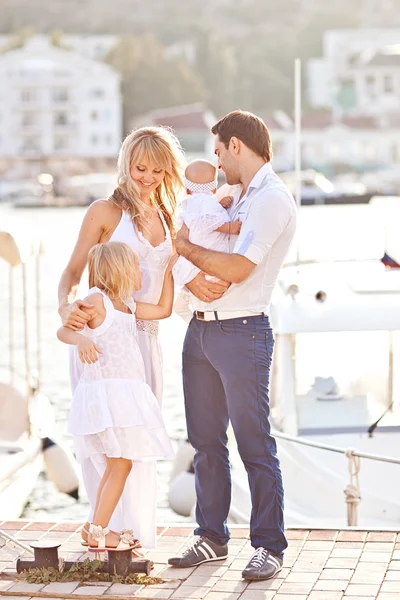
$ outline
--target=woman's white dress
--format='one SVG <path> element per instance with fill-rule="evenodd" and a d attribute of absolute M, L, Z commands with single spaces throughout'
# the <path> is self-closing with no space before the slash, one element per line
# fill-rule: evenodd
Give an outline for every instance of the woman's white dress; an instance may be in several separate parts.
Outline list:
<path fill-rule="evenodd" d="M 135 536 L 141 541 L 144 548 L 150 549 L 156 547 L 157 470 L 155 461 L 148 462 L 135 462 L 126 484 L 123 494 L 110 522 L 110 527 L 117 532 L 126 528 L 134 530 Z M 172 254 L 172 242 L 169 230 L 160 211 L 160 217 L 164 225 L 165 239 L 161 244 L 155 247 L 135 228 L 128 213 L 122 212 L 120 221 L 109 241 L 118 241 L 127 243 L 138 253 L 142 275 L 142 288 L 134 293 L 134 300 L 157 304 L 161 294 L 165 271 Z M 143 359 L 147 381 L 161 408 L 163 389 L 162 360 L 161 348 L 158 337 L 158 322 L 137 320 L 137 340 Z M 82 470 L 85 486 L 91 506 L 89 521 L 91 521 L 96 500 L 96 492 L 105 467 L 105 462 L 100 455 L 87 458 L 82 464 Z M 77 378 L 73 364 L 71 367 L 71 380 L 73 389 Z"/>
<path fill-rule="evenodd" d="M 74 392 L 70 411 L 68 431 L 74 436 L 75 450 L 77 458 L 80 462 L 99 455 L 111 458 L 123 458 L 135 461 L 169 459 L 173 457 L 173 449 L 164 425 L 161 410 L 153 393 L 145 380 L 145 368 L 136 335 L 135 305 L 133 301 L 129 303 L 130 313 L 124 313 L 115 309 L 110 299 L 99 288 L 93 287 L 88 294 L 98 293 L 102 295 L 106 314 L 104 322 L 94 330 L 86 326 L 83 334 L 95 342 L 101 352 L 95 364 L 84 364 L 83 370 Z M 72 360 L 76 362 L 81 362 L 75 345 Z"/>

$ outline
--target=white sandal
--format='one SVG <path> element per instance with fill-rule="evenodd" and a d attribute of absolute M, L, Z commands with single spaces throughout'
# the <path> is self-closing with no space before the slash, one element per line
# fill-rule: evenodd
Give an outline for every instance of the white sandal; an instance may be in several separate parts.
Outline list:
<path fill-rule="evenodd" d="M 106 551 L 123 551 L 132 549 L 133 546 L 132 539 L 129 534 L 123 533 L 117 546 L 118 547 L 108 547 L 106 544 L 106 537 L 110 530 L 108 527 L 103 528 L 102 526 L 96 525 L 92 523 L 89 528 L 89 532 L 95 541 L 97 541 L 97 546 L 89 546 L 88 551 L 97 553 Z"/>

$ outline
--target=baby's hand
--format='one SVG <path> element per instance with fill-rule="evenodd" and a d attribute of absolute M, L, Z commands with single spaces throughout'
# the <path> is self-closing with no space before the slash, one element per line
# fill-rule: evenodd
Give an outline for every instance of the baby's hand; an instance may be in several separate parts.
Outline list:
<path fill-rule="evenodd" d="M 77 345 L 79 357 L 82 363 L 92 364 L 98 361 L 98 354 L 102 352 L 100 350 L 95 343 L 88 338 L 80 334 L 79 339 Z"/>
<path fill-rule="evenodd" d="M 223 197 L 220 201 L 221 206 L 226 209 L 230 208 L 232 204 L 233 200 L 233 196 L 225 196 L 227 197 Z"/>
<path fill-rule="evenodd" d="M 242 224 L 240 220 L 236 220 L 230 223 L 230 233 L 236 235 L 237 235 L 240 233 Z"/>

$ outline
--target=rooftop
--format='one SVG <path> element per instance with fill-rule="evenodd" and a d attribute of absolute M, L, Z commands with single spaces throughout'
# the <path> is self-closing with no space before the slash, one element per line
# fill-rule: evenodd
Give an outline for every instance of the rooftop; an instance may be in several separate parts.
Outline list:
<path fill-rule="evenodd" d="M 199 130 L 209 132 L 211 128 L 217 120 L 215 116 L 201 103 L 194 103 L 196 104 L 175 106 L 170 108 L 158 109 L 137 117 L 134 122 L 134 126 L 148 125 L 170 127 L 175 131 L 186 130 Z"/>
<path fill-rule="evenodd" d="M 287 535 L 289 546 L 285 556 L 283 569 L 276 578 L 268 581 L 247 583 L 241 579 L 241 572 L 252 553 L 248 528 L 237 526 L 231 528 L 232 537 L 229 547 L 230 557 L 224 561 L 200 565 L 196 568 L 182 569 L 167 567 L 167 558 L 181 551 L 191 541 L 192 529 L 186 525 L 158 527 L 158 550 L 148 554 L 155 562 L 154 576 L 160 577 L 164 582 L 149 586 L 114 584 L 103 582 L 86 584 L 70 583 L 30 584 L 24 581 L 16 582 L 15 562 L 21 552 L 11 541 L 0 548 L 0 595 L 3 599 L 40 597 L 49 599 L 59 598 L 94 599 L 101 598 L 115 600 L 120 597 L 183 600 L 357 600 L 397 600 L 400 596 L 400 534 L 392 531 L 289 529 Z M 58 556 L 67 560 L 81 560 L 85 558 L 85 552 L 80 544 L 79 523 L 68 522 L 58 523 L 19 521 L 0 523 L 0 528 L 28 544 L 39 539 L 44 542 L 62 543 Z"/>

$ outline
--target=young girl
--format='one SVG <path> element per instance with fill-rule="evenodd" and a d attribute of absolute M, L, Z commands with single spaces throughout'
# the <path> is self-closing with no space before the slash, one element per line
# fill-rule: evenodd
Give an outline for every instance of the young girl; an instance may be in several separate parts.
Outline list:
<path fill-rule="evenodd" d="M 171 316 L 173 296 L 172 258 L 165 274 L 163 288 L 158 305 L 132 302 L 132 292 L 141 288 L 141 274 L 136 253 L 126 244 L 118 241 L 95 245 L 89 252 L 88 262 L 90 290 L 85 302 L 93 305 L 92 316 L 82 334 L 65 327 L 59 329 L 57 335 L 61 341 L 76 346 L 73 359 L 77 364 L 79 360 L 84 364 L 83 372 L 73 394 L 68 431 L 73 434 L 77 459 L 81 462 L 92 455 L 105 460 L 105 470 L 98 489 L 96 505 L 89 529 L 89 549 L 94 550 L 111 548 L 126 549 L 138 544 L 131 534 L 113 532 L 108 527 L 110 519 L 122 495 L 133 461 L 165 459 L 173 458 L 173 449 L 164 425 L 159 405 L 145 379 L 144 365 L 136 337 L 136 319 L 157 320 Z"/>

